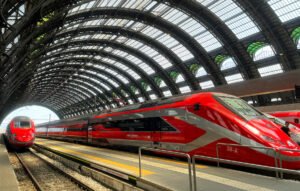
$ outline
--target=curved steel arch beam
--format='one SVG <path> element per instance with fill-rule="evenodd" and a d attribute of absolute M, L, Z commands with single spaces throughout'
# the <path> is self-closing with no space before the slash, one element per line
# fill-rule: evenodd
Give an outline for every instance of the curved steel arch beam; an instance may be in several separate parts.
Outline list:
<path fill-rule="evenodd" d="M 64 59 L 60 59 L 59 62 L 63 62 L 72 61 L 72 62 L 76 61 L 89 62 L 104 66 L 104 67 L 109 68 L 115 71 L 128 79 L 131 83 L 132 84 L 138 88 L 142 96 L 143 95 L 148 101 L 150 99 L 148 94 L 138 82 L 131 76 L 126 72 L 122 70 L 117 67 L 107 63 L 101 61 L 96 59 L 86 58 L 62 58 Z M 98 69 L 94 67 L 88 66 L 84 66 L 85 69 L 87 69 L 98 72 L 105 72 L 104 70 Z M 114 81 L 119 83 L 120 84 L 124 84 L 119 79 L 110 74 L 111 77 L 113 77 Z M 52 61 L 46 64 L 52 64 L 58 61 Z M 78 66 L 82 66 L 80 65 L 78 64 Z M 133 94 L 132 96 L 134 97 Z M 108 73 L 107 71 L 106 73 Z"/>
<path fill-rule="evenodd" d="M 78 46 L 81 44 L 93 44 L 98 45 L 102 43 L 121 50 L 136 57 L 140 59 L 146 63 L 154 69 L 156 73 L 158 73 L 168 86 L 173 94 L 179 94 L 180 92 L 175 82 L 171 78 L 165 70 L 151 58 L 136 49 L 117 42 L 110 41 L 106 40 L 102 40 L 81 40 L 69 41 L 68 43 L 64 43 L 50 47 L 42 51 L 41 51 L 40 55 L 58 48 L 65 48 L 69 46 L 74 46 L 72 45 Z M 131 35 L 132 39 L 136 39 L 145 43 L 149 46 L 151 46 L 171 61 L 178 70 L 181 71 L 178 67 L 178 65 L 182 65 L 182 63 L 177 56 L 159 43 L 152 39 L 143 35 L 136 33 L 120 28 L 120 34 Z M 101 32 L 111 34 L 112 31 L 103 31 L 98 28 L 93 29 L 89 28 L 90 29 L 83 32 L 87 32 L 90 30 L 97 32 Z"/>
<path fill-rule="evenodd" d="M 65 101 L 70 103 L 68 104 L 72 104 L 76 102 L 75 100 L 81 101 L 76 97 L 79 95 L 84 98 L 85 98 L 84 100 L 88 98 L 88 97 L 79 90 L 74 87 L 67 87 L 65 90 L 65 92 L 70 93 L 72 94 L 64 94 L 64 96 L 73 96 L 71 97 L 70 97 L 66 100 L 72 100 L 70 101 Z M 37 87 L 36 92 L 37 90 L 40 94 L 33 98 L 32 100 L 35 100 L 41 102 L 40 97 L 43 97 L 46 93 L 46 96 L 49 90 L 53 90 L 56 86 L 55 84 L 52 85 L 47 87 L 43 87 L 41 86 Z M 53 99 L 51 98 L 47 99 L 49 100 Z M 60 97 L 58 98 L 62 98 L 64 97 Z M 89 95 L 88 92 L 87 94 Z"/>
<path fill-rule="evenodd" d="M 73 86 L 76 90 L 76 88 L 79 89 L 78 91 L 84 92 L 89 95 L 90 95 L 90 97 L 94 97 L 95 95 L 94 95 L 90 92 L 83 88 L 78 85 L 82 85 L 81 86 L 84 84 L 78 81 L 73 81 L 72 83 L 64 84 L 67 86 L 61 90 L 61 91 L 65 91 L 66 88 L 70 88 L 68 86 Z M 53 82 L 49 83 L 48 81 L 44 82 L 47 84 L 44 88 L 49 87 L 51 87 L 52 90 L 56 88 L 56 87 L 61 85 L 61 81 L 59 82 Z M 105 97 L 99 94 L 97 95 L 95 96 L 100 96 L 102 99 Z M 86 99 L 85 99 L 86 101 L 89 97 L 88 96 L 87 98 L 83 93 L 82 96 L 83 94 L 85 98 L 86 97 Z M 47 99 L 52 99 L 50 98 L 56 95 L 55 94 L 53 95 L 49 98 Z M 105 100 L 109 103 L 110 102 L 106 99 L 103 100 Z M 45 98 L 43 95 L 43 99 L 45 100 Z M 86 87 L 85 85 L 84 87 Z"/>
<path fill-rule="evenodd" d="M 62 67 L 58 74 L 55 73 L 58 71 L 51 71 L 46 73 L 48 74 L 52 74 L 55 76 L 51 78 L 51 81 L 47 81 L 47 83 L 50 82 L 50 84 L 53 80 L 54 79 L 58 80 L 61 82 L 66 77 L 70 77 L 69 70 L 66 70 Z M 95 91 L 99 94 L 104 94 L 109 93 L 102 85 L 98 84 L 92 80 L 79 76 L 72 76 L 72 80 L 74 79 L 78 79 L 82 81 L 86 81 L 91 85 L 96 87 L 100 89 L 103 92 L 97 92 L 99 91 L 95 89 Z M 111 88 L 112 92 L 116 92 L 117 95 L 124 100 L 128 100 L 127 99 L 118 88 L 116 88 L 108 81 L 107 81 L 101 77 L 93 75 L 93 77 L 95 79 L 96 79 L 103 82 L 102 83 Z M 40 83 L 42 80 L 43 82 L 42 76 L 46 74 L 42 74 L 35 77 L 34 81 L 38 81 Z M 84 71 L 81 71 L 77 74 L 82 74 L 91 75 L 93 74 L 88 73 Z M 112 96 L 112 94 L 108 95 L 111 96 Z M 55 66 L 54 68 L 56 68 Z M 59 66 L 58 68 L 60 68 Z"/>
<path fill-rule="evenodd" d="M 96 72 L 101 74 L 111 79 L 116 83 L 122 88 L 125 89 L 129 96 L 130 95 L 131 95 L 133 100 L 137 101 L 137 99 L 136 95 L 131 92 L 127 87 L 122 81 L 114 76 L 108 72 L 91 66 L 86 66 L 83 68 L 87 69 L 87 68 L 92 71 L 96 71 Z M 86 74 L 87 76 L 91 76 L 95 79 L 97 79 L 101 81 L 103 81 L 103 83 L 107 85 L 113 90 L 117 92 L 121 98 L 126 99 L 122 94 L 120 90 L 119 90 L 113 85 L 108 81 L 101 77 L 87 72 L 78 70 L 78 74 Z M 63 64 L 58 64 L 45 69 L 39 71 L 39 73 L 44 71 L 47 73 L 43 73 L 39 74 L 32 79 L 34 79 L 37 77 L 43 76 L 43 75 L 57 72 L 58 71 L 48 72 L 48 70 L 60 68 L 61 69 L 69 68 L 70 66 Z M 73 67 L 79 68 L 82 65 L 78 64 L 74 64 Z M 98 87 L 100 85 L 98 84 L 94 84 Z M 84 80 L 87 78 L 81 78 Z M 71 69 L 67 70 L 70 71 L 71 71 Z M 99 89 L 103 89 L 103 86 L 102 88 Z M 106 90 L 102 91 L 105 92 Z"/>
<path fill-rule="evenodd" d="M 260 77 L 259 73 L 255 67 L 255 63 L 254 62 L 246 50 L 243 44 L 235 35 L 232 31 L 222 20 L 209 10 L 198 2 L 194 1 L 169 0 L 165 0 L 169 3 L 175 7 L 180 9 L 192 15 L 197 20 L 204 24 L 207 28 L 219 38 L 224 45 L 224 49 L 231 55 L 233 55 L 237 63 L 238 68 L 239 68 L 243 75 L 246 79 L 250 79 Z"/>
<path fill-rule="evenodd" d="M 74 96 L 73 95 L 72 99 L 65 100 L 64 103 L 71 104 L 76 103 L 74 102 L 78 102 L 81 100 L 77 97 L 78 95 L 81 99 L 85 99 L 85 97 L 81 94 L 83 93 L 78 94 L 77 90 L 76 92 L 70 89 L 68 89 L 68 93 L 72 93 Z M 49 92 L 49 89 L 51 92 L 51 88 L 54 88 L 52 87 L 44 87 L 42 86 L 43 84 L 40 86 L 36 87 L 34 91 L 33 91 L 36 95 L 36 93 L 40 94 L 34 99 L 37 99 L 38 101 L 39 97 L 41 97 Z M 59 91 L 57 94 L 61 94 Z"/>
<path fill-rule="evenodd" d="M 300 67 L 300 55 L 297 51 L 296 47 L 294 44 L 287 31 L 283 26 L 280 20 L 276 14 L 268 4 L 266 1 L 254 0 L 248 1 L 240 0 L 236 0 L 237 3 L 242 6 L 243 9 L 252 17 L 262 30 L 262 32 L 266 39 L 271 42 L 275 49 L 277 54 L 276 55 L 278 59 L 284 67 L 284 70 L 288 70 L 295 69 Z"/>
<path fill-rule="evenodd" d="M 110 26 L 99 26 L 97 27 L 88 27 L 80 28 L 80 30 L 69 30 L 65 32 L 58 34 L 55 38 L 59 38 L 72 35 L 80 35 L 100 33 L 103 34 L 120 34 L 130 39 L 134 39 L 144 44 L 146 44 L 156 50 L 172 62 L 176 70 L 181 71 L 181 67 L 184 63 L 180 60 L 178 56 L 165 46 L 156 40 L 145 35 L 139 32 L 134 31 L 129 29 L 125 29 L 120 27 Z M 125 45 L 114 41 L 110 41 L 112 45 L 119 44 L 126 52 L 133 53 L 144 60 L 150 65 L 151 65 L 156 72 L 161 72 L 161 70 L 165 70 L 161 66 L 151 59 L 146 59 L 144 54 L 142 54 L 134 48 Z M 176 84 L 171 84 L 172 80 L 167 73 L 162 73 L 161 77 L 165 80 L 167 84 L 176 86 Z M 70 41 L 68 45 L 72 44 L 72 41 Z M 94 40 L 86 40 L 91 42 Z M 102 39 L 104 42 L 106 41 Z"/>
<path fill-rule="evenodd" d="M 85 19 L 90 18 L 99 18 L 99 16 L 104 16 L 116 18 L 127 18 L 133 20 L 139 20 L 149 25 L 155 26 L 166 33 L 170 34 L 184 46 L 194 55 L 195 59 L 199 61 L 208 72 L 213 76 L 213 80 L 217 85 L 226 84 L 226 81 L 219 69 L 204 49 L 190 36 L 184 31 L 178 27 L 152 14 L 151 14 L 137 10 L 128 9 L 124 8 L 120 9 L 110 8 L 100 9 L 102 8 L 96 8 L 89 11 L 83 11 L 79 13 L 75 13 L 66 17 L 65 21 L 67 22 Z M 194 90 L 201 89 L 195 77 L 189 71 L 186 65 L 182 65 L 180 68 L 187 81 L 191 82 L 190 86 Z M 222 76 L 222 78 L 219 77 Z"/>
<path fill-rule="evenodd" d="M 119 56 L 108 53 L 104 51 L 94 50 L 89 49 L 86 49 L 82 50 L 77 50 L 65 51 L 61 52 L 51 55 L 52 59 L 54 57 L 61 57 L 61 56 L 70 54 L 73 55 L 80 54 L 80 55 L 84 54 L 91 55 L 100 55 L 104 57 L 108 57 L 127 66 L 129 68 L 133 69 L 133 71 L 140 75 L 143 80 L 144 78 L 146 82 L 150 85 L 153 90 L 158 96 L 159 97 L 163 97 L 162 91 L 161 90 L 154 81 L 154 80 L 147 75 L 146 72 L 132 63 L 123 58 Z"/>
<path fill-rule="evenodd" d="M 74 100 L 74 96 L 75 98 L 78 94 L 84 97 L 86 99 L 82 100 L 78 100 L 80 101 L 75 103 L 73 101 L 70 105 L 72 105 L 79 103 L 83 105 L 84 105 L 84 107 L 88 106 L 89 108 L 93 107 L 90 103 L 86 101 L 89 97 L 82 93 L 83 89 L 73 84 L 69 84 L 69 86 L 64 89 L 64 92 L 67 92 L 68 94 L 63 94 L 63 96 L 59 96 L 59 98 L 57 94 L 55 97 L 52 97 L 47 100 L 43 102 L 46 102 L 44 103 L 51 102 L 55 101 L 54 98 L 58 98 L 56 102 L 60 102 L 59 100 L 66 97 L 65 101 L 66 100 Z M 48 85 L 48 87 L 38 87 L 38 90 L 42 91 L 44 89 L 51 89 L 55 88 L 57 84 L 51 84 L 53 85 Z M 103 99 L 107 101 L 109 104 L 109 101 L 105 99 L 106 98 L 101 96 L 101 99 Z M 42 92 L 42 96 L 44 94 L 47 94 L 47 90 L 46 92 Z M 63 104 L 60 104 L 68 107 L 69 105 Z M 90 93 L 86 93 L 86 94 L 91 95 Z M 32 100 L 36 100 L 38 99 L 34 99 Z M 63 92 L 59 92 L 62 93 L 64 93 Z M 70 92 L 72 94 L 69 94 Z"/>

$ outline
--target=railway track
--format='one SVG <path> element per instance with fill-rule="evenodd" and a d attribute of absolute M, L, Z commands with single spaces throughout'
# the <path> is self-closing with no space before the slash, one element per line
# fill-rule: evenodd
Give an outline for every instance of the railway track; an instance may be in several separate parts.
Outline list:
<path fill-rule="evenodd" d="M 37 191 L 59 191 L 63 190 L 68 191 L 78 191 L 85 190 L 89 191 L 98 190 L 105 191 L 110 190 L 102 185 L 98 185 L 90 186 L 91 185 L 86 183 L 90 181 L 85 181 L 81 180 L 77 177 L 72 175 L 69 170 L 63 169 L 45 159 L 37 154 L 31 150 L 27 152 L 19 153 L 14 153 L 18 159 L 24 170 L 28 175 L 34 186 Z"/>

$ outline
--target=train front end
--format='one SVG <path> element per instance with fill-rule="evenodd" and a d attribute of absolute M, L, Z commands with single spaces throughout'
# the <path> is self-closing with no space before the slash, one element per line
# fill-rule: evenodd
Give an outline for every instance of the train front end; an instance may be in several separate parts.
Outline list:
<path fill-rule="evenodd" d="M 276 167 L 281 167 L 291 169 L 300 169 L 300 129 L 290 124 L 287 128 L 284 123 L 278 119 L 271 118 L 263 113 L 257 110 L 243 100 L 237 97 L 220 93 L 211 93 L 211 95 L 199 100 L 200 110 L 193 113 L 202 118 L 202 122 L 196 125 L 206 131 L 204 135 L 200 137 L 202 146 L 192 152 L 194 154 L 211 156 L 229 160 Z M 202 145 L 204 141 L 206 144 Z"/>
<path fill-rule="evenodd" d="M 284 121 L 277 118 L 272 118 L 260 112 L 239 98 L 218 96 L 217 100 L 227 108 L 242 119 L 239 121 L 240 129 L 240 144 L 246 147 L 241 147 L 243 150 L 241 157 L 244 161 L 271 166 L 293 169 L 300 169 L 300 128 L 284 122 Z"/>
<path fill-rule="evenodd" d="M 16 148 L 14 149 L 19 149 L 31 147 L 33 145 L 35 137 L 35 127 L 33 122 L 27 117 L 15 117 L 10 123 L 8 128 L 7 129 L 6 135 L 9 143 L 11 147 Z"/>

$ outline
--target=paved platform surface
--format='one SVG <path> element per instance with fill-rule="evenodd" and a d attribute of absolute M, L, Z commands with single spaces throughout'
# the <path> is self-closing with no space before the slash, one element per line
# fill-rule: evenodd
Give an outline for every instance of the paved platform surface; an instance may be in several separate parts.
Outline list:
<path fill-rule="evenodd" d="M 205 190 L 232 191 L 243 191 L 247 190 L 256 191 L 269 191 L 273 190 L 284 191 L 300 191 L 300 181 L 283 180 L 245 172 L 211 166 L 197 165 L 197 187 L 199 191 Z M 113 168 L 123 172 L 137 176 L 139 171 L 138 166 L 138 156 L 137 154 L 114 150 L 70 143 L 59 141 L 40 139 L 36 139 L 36 144 L 42 145 L 58 151 L 70 154 L 98 164 Z M 143 173 L 143 179 L 147 180 L 173 190 L 188 190 L 188 172 L 186 163 L 174 160 L 148 156 L 143 156 Z"/>
<path fill-rule="evenodd" d="M 4 139 L 2 134 L 0 134 L 0 191 L 18 191 L 18 182 L 16 176 L 12 167 L 9 160 L 7 150 L 4 143 Z"/>

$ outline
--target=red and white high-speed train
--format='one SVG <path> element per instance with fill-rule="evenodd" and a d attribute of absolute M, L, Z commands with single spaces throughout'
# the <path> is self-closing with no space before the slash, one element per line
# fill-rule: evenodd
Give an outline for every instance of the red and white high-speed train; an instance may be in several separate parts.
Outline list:
<path fill-rule="evenodd" d="M 142 104 L 132 105 L 117 109 L 91 117 L 65 120 L 44 124 L 37 126 L 37 136 L 42 137 L 55 138 L 65 140 L 72 140 L 85 142 L 96 145 L 148 146 L 161 148 L 188 153 L 192 155 L 196 154 L 216 157 L 216 145 L 219 143 L 227 143 L 247 146 L 265 147 L 269 147 L 277 151 L 283 162 L 283 167 L 293 169 L 300 169 L 300 153 L 291 151 L 281 151 L 278 149 L 289 149 L 298 150 L 300 147 L 292 138 L 281 129 L 283 124 L 278 123 L 278 120 L 272 120 L 242 100 L 237 97 L 220 93 L 211 93 L 207 92 L 161 100 Z M 219 146 L 219 150 L 218 154 L 222 158 L 272 166 L 274 166 L 274 157 L 275 151 L 253 148 L 230 146 Z"/>
<path fill-rule="evenodd" d="M 276 112 L 269 112 L 270 115 L 277 117 L 281 119 L 290 123 L 291 124 L 300 128 L 300 111 L 278 111 Z"/>
<path fill-rule="evenodd" d="M 8 125 L 5 134 L 6 139 L 11 147 L 15 149 L 19 149 L 28 148 L 32 146 L 34 142 L 35 136 L 35 126 L 33 122 L 30 118 L 23 116 L 17 116 L 12 119 Z"/>

